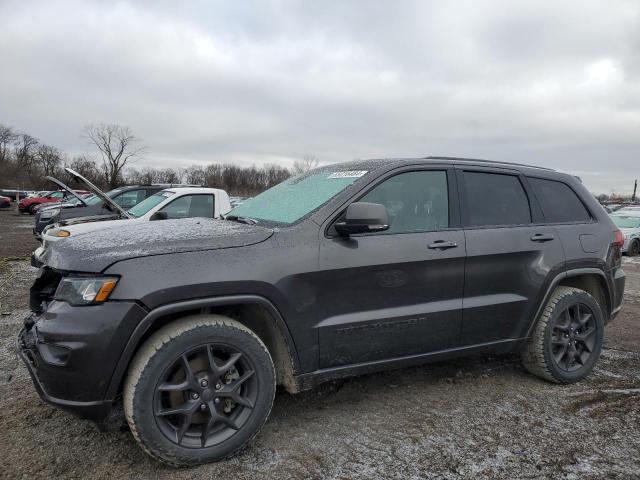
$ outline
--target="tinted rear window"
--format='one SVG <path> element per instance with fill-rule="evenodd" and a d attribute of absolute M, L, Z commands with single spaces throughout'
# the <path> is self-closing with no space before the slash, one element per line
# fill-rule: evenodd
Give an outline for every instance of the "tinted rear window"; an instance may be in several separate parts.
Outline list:
<path fill-rule="evenodd" d="M 518 177 L 513 175 L 499 174 L 465 171 L 464 177 L 469 226 L 489 226 L 512 225 L 522 225 L 531 223 L 531 213 L 528 198 Z"/>
<path fill-rule="evenodd" d="M 528 178 L 529 181 L 542 208 L 545 218 L 548 223 L 587 222 L 591 222 L 591 216 L 582 202 L 574 191 L 567 185 L 561 182 L 537 178 Z"/>

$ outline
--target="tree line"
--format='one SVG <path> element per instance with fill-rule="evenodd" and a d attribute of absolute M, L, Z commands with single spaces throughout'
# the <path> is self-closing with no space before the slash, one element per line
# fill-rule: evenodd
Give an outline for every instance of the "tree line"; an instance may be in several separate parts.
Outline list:
<path fill-rule="evenodd" d="M 229 163 L 212 163 L 205 166 L 199 165 L 171 168 L 136 167 L 131 165 L 136 159 L 141 158 L 147 147 L 136 137 L 130 128 L 112 124 L 89 125 L 83 129 L 83 135 L 95 150 L 95 156 L 88 154 L 70 156 L 56 147 L 44 143 L 29 134 L 15 130 L 11 127 L 0 124 L 0 188 L 26 190 L 44 190 L 57 188 L 44 177 L 53 176 L 73 187 L 77 187 L 63 168 L 70 167 L 105 191 L 122 185 L 160 183 L 177 184 L 181 183 L 221 188 L 233 195 L 252 196 L 279 183 L 294 174 L 303 173 L 319 165 L 316 156 L 308 155 L 295 162 L 292 169 L 276 165 L 242 167 Z"/>

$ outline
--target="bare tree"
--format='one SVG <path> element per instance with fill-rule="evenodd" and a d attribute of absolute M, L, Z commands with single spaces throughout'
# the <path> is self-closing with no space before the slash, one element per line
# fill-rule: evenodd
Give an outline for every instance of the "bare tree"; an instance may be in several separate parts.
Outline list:
<path fill-rule="evenodd" d="M 26 133 L 19 133 L 15 141 L 16 159 L 21 168 L 30 169 L 33 163 L 34 157 L 33 153 L 38 143 L 38 139 Z"/>
<path fill-rule="evenodd" d="M 54 147 L 42 144 L 39 144 L 34 154 L 35 160 L 44 176 L 52 176 L 56 173 L 62 161 L 62 157 L 60 151 Z"/>
<path fill-rule="evenodd" d="M 185 171 L 185 182 L 188 184 L 199 185 L 203 185 L 205 182 L 205 173 L 202 167 L 197 165 L 193 165 L 186 168 Z"/>
<path fill-rule="evenodd" d="M 305 173 L 319 166 L 319 159 L 314 155 L 307 154 L 303 156 L 302 160 L 296 160 L 293 165 L 293 170 L 294 174 L 300 174 Z"/>
<path fill-rule="evenodd" d="M 83 130 L 85 137 L 89 139 L 99 150 L 103 161 L 103 171 L 106 182 L 111 189 L 117 187 L 122 175 L 123 170 L 127 163 L 138 157 L 145 151 L 146 147 L 140 144 L 140 140 L 134 135 L 130 127 L 113 124 L 101 124 L 97 125 L 88 125 Z"/>
<path fill-rule="evenodd" d="M 0 164 L 2 164 L 9 161 L 10 153 L 10 146 L 15 143 L 17 135 L 11 128 L 4 125 L 0 124 Z"/>

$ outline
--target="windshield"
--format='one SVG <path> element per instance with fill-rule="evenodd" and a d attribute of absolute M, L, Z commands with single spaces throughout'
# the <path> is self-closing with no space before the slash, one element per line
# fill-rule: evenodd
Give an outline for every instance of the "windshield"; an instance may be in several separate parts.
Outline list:
<path fill-rule="evenodd" d="M 636 228 L 640 227 L 640 218 L 634 217 L 611 216 L 617 227 L 622 228 Z"/>
<path fill-rule="evenodd" d="M 94 194 L 90 194 L 92 195 L 84 199 L 85 202 L 87 202 L 87 205 L 95 205 L 99 204 L 102 200 L 101 198 Z M 107 197 L 112 198 L 122 191 L 122 188 L 116 188 L 112 190 L 110 190 L 106 193 Z"/>
<path fill-rule="evenodd" d="M 147 198 L 135 206 L 128 210 L 128 213 L 135 218 L 141 217 L 147 213 L 153 208 L 162 202 L 166 199 L 175 194 L 175 192 L 167 191 L 161 191 Z"/>
<path fill-rule="evenodd" d="M 325 166 L 321 171 L 316 170 L 287 180 L 253 198 L 246 201 L 229 212 L 228 216 L 247 217 L 262 222 L 290 225 L 321 206 L 367 173 L 367 171 L 333 171 Z"/>
<path fill-rule="evenodd" d="M 84 203 L 79 199 L 75 198 L 71 198 L 68 203 L 75 206 Z M 90 201 L 94 195 L 89 195 L 91 196 L 84 197 L 83 199 L 86 204 L 90 204 Z"/>
<path fill-rule="evenodd" d="M 85 202 L 86 201 L 88 205 L 94 205 L 98 204 L 103 200 L 98 196 L 92 193 L 91 197 L 85 198 Z M 117 188 L 106 192 L 106 194 L 109 198 L 113 198 L 124 189 L 121 188 Z"/>

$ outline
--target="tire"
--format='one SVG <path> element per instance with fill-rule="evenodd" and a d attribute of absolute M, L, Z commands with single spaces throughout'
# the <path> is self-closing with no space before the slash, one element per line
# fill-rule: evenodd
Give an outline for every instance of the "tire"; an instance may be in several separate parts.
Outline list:
<path fill-rule="evenodd" d="M 600 355 L 603 341 L 604 325 L 602 310 L 599 304 L 588 292 L 575 288 L 563 286 L 556 288 L 541 314 L 534 328 L 533 334 L 522 351 L 522 358 L 525 368 L 531 373 L 550 382 L 564 384 L 574 383 L 583 379 L 591 373 Z M 584 325 L 580 326 L 584 320 Z"/>
<path fill-rule="evenodd" d="M 629 245 L 628 252 L 627 251 L 628 256 L 633 257 L 638 256 L 640 253 L 640 240 L 635 239 L 637 240 L 633 240 L 631 244 Z"/>
<path fill-rule="evenodd" d="M 35 215 L 35 210 L 36 204 L 33 204 L 29 206 L 28 211 L 30 215 Z"/>
<path fill-rule="evenodd" d="M 270 354 L 258 336 L 237 321 L 218 315 L 196 315 L 180 319 L 158 330 L 143 344 L 130 365 L 125 381 L 123 396 L 124 412 L 132 433 L 144 451 L 157 460 L 173 466 L 196 465 L 227 458 L 249 443 L 264 424 L 271 410 L 275 394 L 275 370 Z"/>

